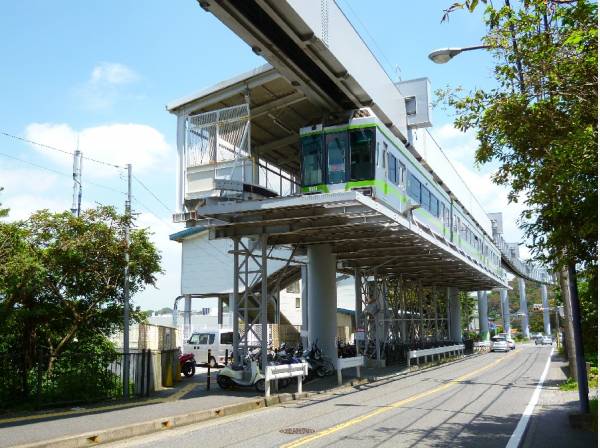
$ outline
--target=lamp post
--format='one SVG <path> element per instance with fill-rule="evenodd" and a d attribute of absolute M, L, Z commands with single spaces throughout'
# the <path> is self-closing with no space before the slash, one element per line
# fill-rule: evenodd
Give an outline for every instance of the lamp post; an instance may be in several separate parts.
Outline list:
<path fill-rule="evenodd" d="M 449 48 L 437 49 L 431 52 L 428 56 L 431 61 L 438 64 L 443 64 L 449 61 L 458 54 L 469 51 L 491 48 L 491 45 L 477 45 L 475 46 L 471 46 L 459 48 Z"/>

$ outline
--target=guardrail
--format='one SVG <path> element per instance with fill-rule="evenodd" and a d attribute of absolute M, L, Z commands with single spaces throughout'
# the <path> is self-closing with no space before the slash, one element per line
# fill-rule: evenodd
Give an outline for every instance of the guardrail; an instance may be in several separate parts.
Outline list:
<path fill-rule="evenodd" d="M 359 379 L 361 377 L 360 372 L 360 367 L 364 366 L 365 361 L 363 356 L 356 356 L 358 357 L 338 358 L 336 364 L 337 375 L 338 385 L 342 385 L 342 371 L 343 369 L 355 367 L 356 369 L 356 374 Z"/>
<path fill-rule="evenodd" d="M 297 377 L 298 387 L 298 394 L 302 393 L 302 377 L 308 375 L 308 365 L 305 361 L 300 363 L 298 363 L 275 365 L 266 367 L 265 378 L 265 398 L 270 397 L 271 389 L 271 381 L 280 379 Z"/>
<path fill-rule="evenodd" d="M 438 355 L 438 360 L 442 354 L 446 358 L 446 354 L 450 353 L 450 356 L 464 354 L 464 344 L 458 344 L 456 345 L 446 346 L 427 349 L 417 350 L 409 350 L 407 353 L 407 366 L 410 367 L 411 363 L 411 359 L 416 359 L 416 364 L 419 365 L 419 359 L 424 356 L 427 363 L 427 359 L 430 355 L 432 362 L 434 355 Z"/>

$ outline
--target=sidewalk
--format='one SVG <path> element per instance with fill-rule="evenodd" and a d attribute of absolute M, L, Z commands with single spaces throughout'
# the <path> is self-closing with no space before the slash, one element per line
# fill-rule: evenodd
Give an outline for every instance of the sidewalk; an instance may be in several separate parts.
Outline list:
<path fill-rule="evenodd" d="M 259 394 L 252 388 L 240 388 L 230 391 L 222 391 L 216 383 L 216 371 L 212 371 L 210 392 L 206 390 L 206 375 L 203 370 L 192 379 L 184 379 L 167 394 L 163 391 L 159 397 L 132 403 L 118 403 L 106 405 L 93 405 L 65 410 L 49 411 L 45 413 L 13 418 L 0 418 L 0 448 L 47 442 L 51 440 L 90 433 L 90 443 L 96 442 L 92 436 L 94 432 L 150 422 L 156 420 L 157 428 L 171 426 L 168 422 L 159 420 L 179 416 L 177 423 L 192 417 L 199 421 L 218 416 L 260 408 L 266 405 L 278 403 L 280 399 L 276 395 L 266 404 L 263 394 Z M 398 367 L 362 369 L 363 382 L 380 380 L 410 373 L 407 369 Z M 320 393 L 338 388 L 337 379 L 334 375 L 323 379 L 311 381 L 302 388 L 305 393 Z M 362 383 L 354 377 L 354 369 L 346 369 L 344 373 L 343 382 L 346 387 Z M 292 382 L 285 390 L 280 390 L 285 400 L 293 399 L 292 395 L 297 391 L 296 382 Z M 69 443 L 63 446 L 76 446 Z"/>
<path fill-rule="evenodd" d="M 590 448 L 598 446 L 598 434 L 596 433 L 573 429 L 569 423 L 569 414 L 577 413 L 579 409 L 578 396 L 578 391 L 560 391 L 559 387 L 567 378 L 567 363 L 561 356 L 554 354 L 550 367 L 540 398 L 529 423 L 525 437 L 522 444 L 522 448 L 544 448 L 549 447 Z M 593 395 L 597 395 L 597 391 L 593 391 Z"/>

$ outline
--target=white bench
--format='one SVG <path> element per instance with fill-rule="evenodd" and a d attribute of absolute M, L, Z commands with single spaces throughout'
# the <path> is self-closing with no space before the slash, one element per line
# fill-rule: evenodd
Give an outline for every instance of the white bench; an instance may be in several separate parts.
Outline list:
<path fill-rule="evenodd" d="M 300 363 L 298 363 L 275 365 L 266 367 L 265 378 L 265 396 L 267 399 L 270 395 L 271 389 L 271 381 L 275 380 L 276 381 L 283 378 L 290 378 L 297 377 L 298 387 L 298 393 L 302 393 L 302 377 L 308 375 L 308 365 L 305 361 Z"/>
<path fill-rule="evenodd" d="M 356 369 L 356 374 L 359 379 L 360 377 L 360 367 L 364 366 L 364 356 L 356 356 L 358 357 L 340 358 L 337 359 L 336 367 L 337 373 L 338 385 L 342 385 L 342 370 L 346 368 L 350 368 L 355 367 Z"/>
<path fill-rule="evenodd" d="M 452 355 L 457 355 L 464 354 L 464 344 L 457 344 L 455 345 L 432 348 L 428 349 L 416 350 L 412 350 L 408 351 L 407 356 L 407 366 L 410 367 L 411 363 L 411 359 L 417 359 L 417 366 L 419 363 L 419 358 L 424 357 L 427 363 L 427 357 L 431 356 L 432 361 L 434 355 L 438 355 L 438 360 L 442 354 L 445 356 L 449 353 Z"/>

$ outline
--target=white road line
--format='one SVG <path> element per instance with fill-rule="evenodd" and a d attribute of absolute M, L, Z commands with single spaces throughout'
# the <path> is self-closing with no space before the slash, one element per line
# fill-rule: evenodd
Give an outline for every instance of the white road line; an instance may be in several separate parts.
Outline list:
<path fill-rule="evenodd" d="M 528 404 L 506 446 L 506 448 L 518 448 L 527 427 L 530 418 L 539 399 L 543 385 L 549 369 L 554 348 L 554 346 L 550 353 L 544 369 L 537 386 Z"/>

